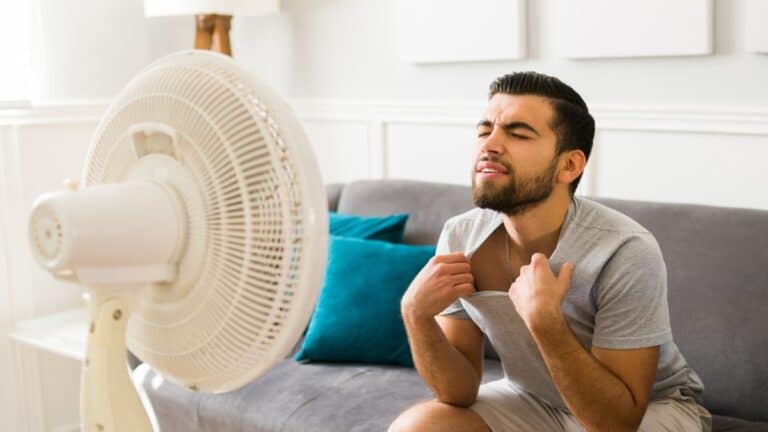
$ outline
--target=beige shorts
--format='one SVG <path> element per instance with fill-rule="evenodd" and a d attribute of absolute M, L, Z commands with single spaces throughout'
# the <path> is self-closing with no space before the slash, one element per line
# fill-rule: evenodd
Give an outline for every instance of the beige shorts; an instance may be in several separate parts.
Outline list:
<path fill-rule="evenodd" d="M 585 432 L 585 430 L 570 413 L 554 408 L 531 394 L 514 386 L 504 379 L 483 384 L 480 388 L 477 401 L 469 408 L 480 415 L 493 432 L 526 431 L 549 432 Z M 711 432 L 711 414 L 692 398 L 681 395 L 678 390 L 664 399 L 651 401 L 639 429 L 639 432 Z"/>

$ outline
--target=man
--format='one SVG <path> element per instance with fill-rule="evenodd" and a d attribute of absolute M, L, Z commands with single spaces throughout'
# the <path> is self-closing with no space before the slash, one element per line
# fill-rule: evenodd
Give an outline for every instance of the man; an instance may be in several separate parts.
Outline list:
<path fill-rule="evenodd" d="M 711 419 L 701 404 L 703 384 L 673 343 L 668 314 L 666 268 L 656 240 L 648 231 L 628 217 L 599 204 L 573 196 L 592 148 L 594 122 L 583 99 L 570 87 L 554 77 L 528 72 L 503 76 L 492 83 L 485 117 L 477 124 L 477 140 L 472 169 L 472 194 L 477 208 L 447 220 L 438 242 L 437 255 L 421 270 L 403 297 L 401 309 L 417 370 L 437 398 L 406 409 L 391 426 L 389 431 L 491 431 L 496 432 L 547 431 L 709 431 Z M 481 385 L 484 335 L 488 337 L 502 361 L 505 378 Z"/>

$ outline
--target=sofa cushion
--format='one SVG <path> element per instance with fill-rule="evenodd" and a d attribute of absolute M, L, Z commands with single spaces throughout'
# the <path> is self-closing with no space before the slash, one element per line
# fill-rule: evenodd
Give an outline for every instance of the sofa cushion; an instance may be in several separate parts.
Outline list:
<path fill-rule="evenodd" d="M 150 395 L 151 404 L 157 415 L 160 430 L 167 431 L 235 432 L 258 431 L 272 431 L 293 432 L 384 431 L 395 418 L 408 407 L 420 401 L 434 398 L 414 368 L 357 364 L 301 364 L 286 358 L 260 378 L 238 390 L 222 394 L 202 394 L 193 392 L 164 379 L 145 364 L 138 367 L 134 373 L 134 381 Z M 486 360 L 483 382 L 501 378 L 504 374 L 498 361 Z"/>
<path fill-rule="evenodd" d="M 408 218 L 408 214 L 402 213 L 383 216 L 362 216 L 350 214 L 343 214 L 335 212 L 329 212 L 329 230 L 331 235 L 350 237 L 361 239 L 371 239 L 397 243 L 401 243 Z"/>
<path fill-rule="evenodd" d="M 730 417 L 713 415 L 712 428 L 713 432 L 768 432 L 768 423 L 760 422 L 751 422 Z"/>
<path fill-rule="evenodd" d="M 344 188 L 344 184 L 334 183 L 336 184 L 329 184 L 325 186 L 327 196 L 328 206 L 328 211 L 336 212 L 338 207 L 338 202 Z"/>
<path fill-rule="evenodd" d="M 434 254 L 436 247 L 429 245 L 406 245 L 379 241 L 331 236 L 328 260 L 323 286 L 301 350 L 296 356 L 296 360 L 347 362 L 362 362 L 410 366 L 414 365 L 400 313 L 400 299 L 414 277 Z"/>
<path fill-rule="evenodd" d="M 350 183 L 345 185 L 338 203 L 338 212 L 364 215 L 386 215 L 396 213 L 409 213 L 409 217 L 404 236 L 404 243 L 417 244 L 436 244 L 444 222 L 450 217 L 473 208 L 470 189 L 466 186 L 441 184 L 406 180 L 365 180 Z"/>

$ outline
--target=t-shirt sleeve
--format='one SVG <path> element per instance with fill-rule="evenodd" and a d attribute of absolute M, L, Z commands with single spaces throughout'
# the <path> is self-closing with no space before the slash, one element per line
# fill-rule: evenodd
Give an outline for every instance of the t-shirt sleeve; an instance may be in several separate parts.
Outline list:
<path fill-rule="evenodd" d="M 441 232 L 436 248 L 436 255 L 441 255 L 459 251 L 461 251 L 457 245 L 451 244 L 451 225 L 446 223 Z M 446 316 L 448 317 L 467 320 L 471 318 L 465 310 L 459 298 L 438 314 L 438 316 Z"/>
<path fill-rule="evenodd" d="M 666 266 L 657 243 L 651 234 L 635 236 L 622 245 L 609 260 L 600 275 L 596 285 L 596 311 L 593 341 L 594 346 L 611 349 L 629 349 L 656 346 L 672 340 L 667 297 L 667 277 Z"/>

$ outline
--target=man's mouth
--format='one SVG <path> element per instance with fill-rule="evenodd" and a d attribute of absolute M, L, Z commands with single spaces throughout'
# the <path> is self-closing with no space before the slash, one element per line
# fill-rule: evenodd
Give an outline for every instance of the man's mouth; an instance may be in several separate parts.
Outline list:
<path fill-rule="evenodd" d="M 483 179 L 493 178 L 503 176 L 508 174 L 507 169 L 503 165 L 486 161 L 482 161 L 484 162 L 479 162 L 476 166 L 476 176 Z"/>

